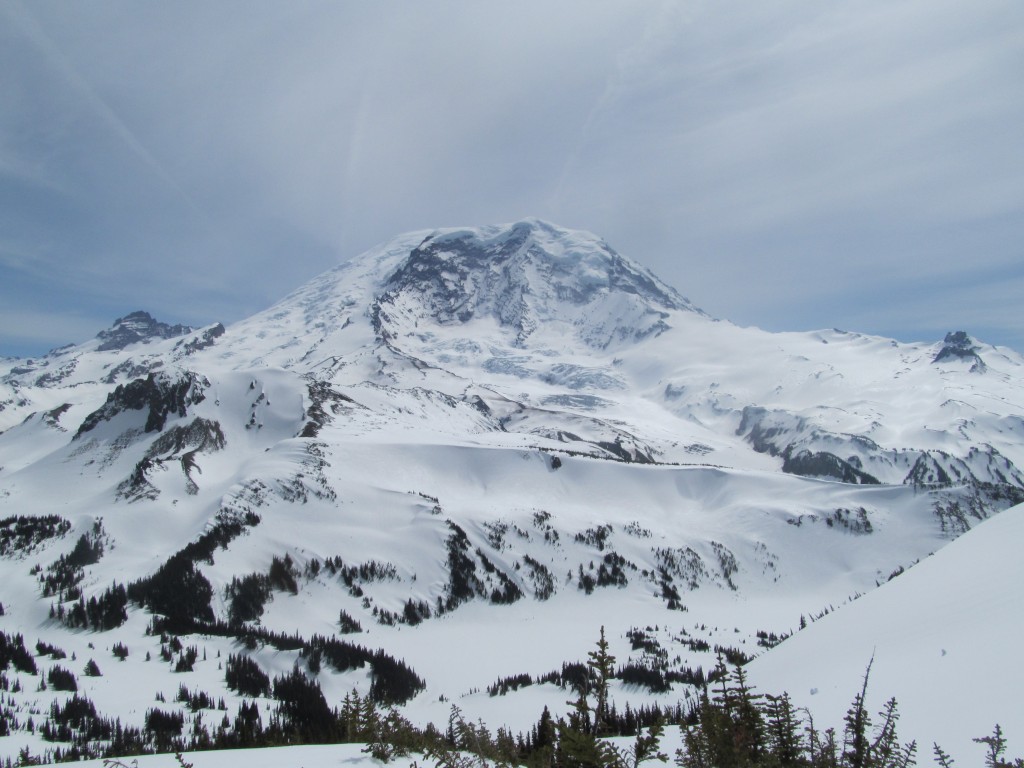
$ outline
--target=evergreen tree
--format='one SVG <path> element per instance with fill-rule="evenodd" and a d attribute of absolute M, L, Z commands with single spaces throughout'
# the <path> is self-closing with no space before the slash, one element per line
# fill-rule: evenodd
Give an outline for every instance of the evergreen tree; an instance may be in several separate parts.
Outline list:
<path fill-rule="evenodd" d="M 568 715 L 568 721 L 559 720 L 557 728 L 559 737 L 555 754 L 555 765 L 559 768 L 599 768 L 603 765 L 601 752 L 593 728 L 590 706 L 585 687 L 574 702 L 569 702 L 573 709 Z"/>
<path fill-rule="evenodd" d="M 777 768 L 799 768 L 806 765 L 805 750 L 801 743 L 800 730 L 800 723 L 795 714 L 788 694 L 784 693 L 780 696 L 766 695 L 765 715 L 767 750 L 771 758 L 768 762 Z"/>
<path fill-rule="evenodd" d="M 542 766 L 549 766 L 553 763 L 558 734 L 556 725 L 546 705 L 534 730 L 529 748 L 532 757 L 528 762 L 533 765 Z"/>
<path fill-rule="evenodd" d="M 639 729 L 633 746 L 625 755 L 627 762 L 627 768 L 637 768 L 642 763 L 652 760 L 656 760 L 665 763 L 669 757 L 660 750 L 660 742 L 663 735 L 664 727 L 659 718 L 649 729 L 645 735 L 643 729 Z"/>
<path fill-rule="evenodd" d="M 936 763 L 942 768 L 954 768 L 954 761 L 950 755 L 943 750 L 937 743 L 933 743 L 933 747 Z"/>
<path fill-rule="evenodd" d="M 870 672 L 873 661 L 873 657 L 868 665 L 863 678 L 862 689 L 856 696 L 845 716 L 843 763 L 846 768 L 867 768 L 868 762 L 868 741 L 867 732 L 871 722 L 870 717 L 865 705 L 865 699 Z"/>
<path fill-rule="evenodd" d="M 596 737 L 606 732 L 609 719 L 609 681 L 613 678 L 615 659 L 608 651 L 609 645 L 606 639 L 604 626 L 602 626 L 596 649 L 588 653 L 588 665 L 595 688 L 596 701 L 594 707 L 594 715 L 592 732 Z"/>
<path fill-rule="evenodd" d="M 992 735 L 973 739 L 975 743 L 984 744 L 989 748 L 984 764 L 989 768 L 1024 768 L 1024 760 L 1019 758 L 1012 761 L 1001 759 L 1006 747 L 1006 742 L 1000 725 L 996 724 Z"/>
<path fill-rule="evenodd" d="M 726 690 L 729 700 L 727 705 L 733 725 L 733 740 L 737 765 L 758 765 L 761 760 L 764 744 L 764 724 L 760 705 L 761 695 L 755 695 L 747 683 L 743 667 L 735 666 L 732 675 L 733 685 Z"/>

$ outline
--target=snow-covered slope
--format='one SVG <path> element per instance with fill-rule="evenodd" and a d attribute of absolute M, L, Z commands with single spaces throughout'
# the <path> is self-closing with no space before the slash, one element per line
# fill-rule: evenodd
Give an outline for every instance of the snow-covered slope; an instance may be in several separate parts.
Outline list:
<path fill-rule="evenodd" d="M 979 763 L 982 753 L 971 738 L 989 736 L 998 722 L 1009 737 L 1013 754 L 1018 754 L 1024 727 L 1024 711 L 1018 702 L 1024 684 L 1024 668 L 1015 661 L 1024 627 L 1024 563 L 1019 554 L 1024 535 L 1024 506 L 1017 506 L 986 522 L 900 576 L 844 608 L 817 621 L 747 667 L 752 681 L 766 691 L 789 691 L 796 705 L 808 707 L 819 722 L 839 723 L 871 662 L 868 699 L 870 711 L 878 712 L 888 697 L 896 697 L 902 713 L 899 729 L 903 741 L 918 740 L 921 755 L 930 756 L 935 741 L 962 764 Z"/>
<path fill-rule="evenodd" d="M 406 710 L 420 722 L 444 722 L 452 700 L 492 723 L 528 729 L 545 703 L 562 712 L 567 693 L 549 682 L 491 698 L 486 687 L 509 675 L 538 677 L 584 657 L 604 624 L 619 658 L 665 673 L 711 666 L 717 645 L 751 656 L 798 624 L 869 590 L 1024 497 L 1024 359 L 956 332 L 936 344 L 909 344 L 837 331 L 773 334 L 712 319 L 640 266 L 592 235 L 530 219 L 505 226 L 419 232 L 401 236 L 326 273 L 266 310 L 231 327 L 173 328 L 136 312 L 84 345 L 62 348 L 36 360 L 0 360 L 0 521 L 1 631 L 87 658 L 123 643 L 131 655 L 79 684 L 100 710 L 138 721 L 160 691 L 171 702 L 180 681 L 223 697 L 232 712 L 243 699 L 225 688 L 222 661 L 246 637 L 254 657 L 272 676 L 307 662 L 314 634 L 359 644 L 407 663 L 424 684 Z M 144 631 L 152 621 L 201 643 L 207 655 L 180 678 L 157 660 L 168 642 Z M 353 687 L 365 693 L 384 676 L 383 661 L 362 667 L 310 671 L 334 705 Z M 21 714 L 63 697 L 27 675 L 14 701 Z M 675 702 L 690 693 L 680 682 L 665 694 L 622 683 L 620 700 Z M 300 636 L 305 651 L 276 649 L 263 632 Z M 21 717 L 9 743 L 38 742 Z M 92 620 L 88 600 L 112 607 L 110 619 Z M 118 588 L 129 587 L 123 623 Z"/>

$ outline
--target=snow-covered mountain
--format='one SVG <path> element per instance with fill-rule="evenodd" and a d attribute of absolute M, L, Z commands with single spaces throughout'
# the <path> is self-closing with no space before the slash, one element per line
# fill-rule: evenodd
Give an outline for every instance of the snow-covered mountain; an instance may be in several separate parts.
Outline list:
<path fill-rule="evenodd" d="M 185 328 L 133 313 L 85 344 L 61 348 L 35 360 L 0 360 L 0 631 L 99 662 L 104 677 L 78 676 L 78 686 L 103 712 L 138 721 L 161 693 L 170 711 L 177 686 L 200 687 L 234 711 L 243 697 L 225 686 L 223 660 L 243 647 L 272 677 L 300 663 L 334 705 L 352 688 L 398 702 L 419 722 L 445 722 L 451 701 L 494 724 L 528 729 L 545 704 L 564 712 L 566 692 L 541 677 L 585 656 L 603 624 L 621 663 L 662 680 L 669 692 L 624 673 L 619 701 L 674 703 L 692 693 L 680 680 L 712 665 L 717 645 L 736 659 L 762 651 L 799 625 L 869 591 L 996 513 L 1024 499 L 1024 358 L 957 332 L 931 344 L 909 344 L 839 331 L 773 334 L 710 318 L 651 273 L 592 235 L 528 219 L 506 226 L 416 232 L 398 237 L 315 279 L 264 312 L 228 327 Z M 45 713 L 61 692 L 39 690 L 38 676 L 9 669 L 21 689 L 12 696 L 8 755 L 40 736 L 25 732 L 26 711 Z M 154 624 L 206 652 L 180 674 Z M 351 664 L 308 663 L 331 655 L 312 641 L 317 635 L 366 650 Z M 490 697 L 489 685 L 520 675 L 519 691 Z M 37 659 L 43 673 L 57 663 L 52 656 Z M 110 655 L 115 645 L 129 651 L 122 662 Z"/>

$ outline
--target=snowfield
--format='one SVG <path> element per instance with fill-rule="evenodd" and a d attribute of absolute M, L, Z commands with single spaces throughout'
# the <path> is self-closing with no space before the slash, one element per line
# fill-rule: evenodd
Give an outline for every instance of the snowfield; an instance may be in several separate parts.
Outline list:
<path fill-rule="evenodd" d="M 963 765 L 977 763 L 984 752 L 970 740 L 991 734 L 996 723 L 1001 725 L 1010 743 L 1010 754 L 1018 755 L 1024 742 L 1024 712 L 1019 704 L 1019 692 L 1024 684 L 1024 669 L 1013 661 L 1021 637 L 1024 618 L 1024 563 L 1018 553 L 1024 537 L 1024 506 L 1017 506 L 982 524 L 889 583 L 808 627 L 772 651 L 752 661 L 748 668 L 752 681 L 765 691 L 788 690 L 796 704 L 809 708 L 819 722 L 839 724 L 870 663 L 868 708 L 876 713 L 888 698 L 896 697 L 902 713 L 899 729 L 903 741 L 918 740 L 920 754 L 930 758 L 934 741 Z"/>

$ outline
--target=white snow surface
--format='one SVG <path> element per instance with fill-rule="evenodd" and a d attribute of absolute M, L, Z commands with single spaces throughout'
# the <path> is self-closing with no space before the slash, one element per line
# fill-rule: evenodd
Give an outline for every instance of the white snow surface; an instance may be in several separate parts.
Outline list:
<path fill-rule="evenodd" d="M 1015 661 L 1024 629 L 1024 562 L 1019 553 L 1024 537 L 1024 504 L 990 519 L 882 587 L 814 623 L 747 667 L 751 681 L 765 691 L 788 691 L 796 705 L 810 709 L 818 723 L 840 723 L 871 664 L 866 702 L 874 715 L 890 697 L 895 697 L 902 713 L 898 730 L 903 741 L 917 740 L 922 763 L 929 762 L 936 742 L 961 765 L 980 763 L 985 747 L 971 743 L 973 738 L 991 735 L 997 723 L 1009 740 L 1009 755 L 1020 756 L 1024 730 L 1024 709 L 1020 705 L 1020 692 L 1024 686 L 1024 667 Z"/>
<path fill-rule="evenodd" d="M 95 657 L 104 677 L 78 680 L 101 712 L 137 725 L 160 692 L 171 710 L 179 684 L 225 699 L 231 715 L 243 699 L 224 686 L 222 660 L 241 648 L 229 638 L 183 638 L 205 653 L 192 673 L 174 674 L 158 659 L 160 638 L 145 634 L 149 613 L 131 605 L 127 624 L 106 632 L 70 630 L 49 617 L 57 597 L 43 595 L 39 577 L 100 521 L 106 548 L 80 584 L 85 598 L 146 576 L 217 522 L 253 512 L 260 520 L 197 567 L 213 587 L 212 611 L 226 619 L 232 578 L 267 572 L 272 558 L 288 555 L 297 566 L 298 593 L 275 591 L 258 622 L 273 631 L 338 635 L 341 609 L 357 619 L 365 631 L 339 638 L 403 658 L 425 681 L 425 690 L 402 708 L 414 722 L 445 724 L 452 703 L 492 726 L 528 730 L 545 705 L 562 714 L 570 693 L 549 683 L 492 698 L 485 689 L 503 677 L 525 673 L 535 678 L 585 658 L 604 625 L 619 662 L 663 663 L 631 645 L 627 632 L 638 627 L 661 645 L 669 668 L 711 668 L 715 645 L 761 654 L 757 632 L 787 634 L 805 617 L 832 612 L 760 658 L 753 667 L 764 690 L 818 688 L 825 725 L 838 726 L 871 654 L 852 631 L 794 657 L 792 651 L 877 602 L 890 607 L 865 619 L 877 633 L 871 692 L 899 698 L 908 731 L 927 721 L 939 700 L 952 711 L 961 691 L 998 691 L 989 677 L 952 671 L 982 655 L 963 646 L 973 615 L 960 605 L 911 625 L 936 635 L 907 635 L 886 661 L 883 629 L 903 591 L 937 570 L 953 582 L 992 564 L 988 551 L 1020 535 L 1014 528 L 997 542 L 984 533 L 1022 518 L 1004 513 L 1024 486 L 1024 361 L 1017 353 L 970 339 L 975 356 L 934 362 L 944 342 L 909 344 L 837 330 L 774 334 L 710 318 L 641 267 L 593 236 L 530 219 L 504 226 L 416 232 L 398 237 L 315 279 L 274 306 L 217 334 L 215 327 L 102 352 L 96 340 L 33 360 L 0 360 L 0 517 L 60 515 L 71 530 L 0 556 L 0 631 L 63 648 L 69 660 L 36 659 L 44 673 L 56 662 L 76 671 Z M 464 531 L 481 589 L 475 597 L 418 625 L 379 623 L 381 612 L 400 615 L 409 599 L 435 606 L 450 595 L 449 543 L 455 526 Z M 171 408 L 162 427 L 148 431 L 150 408 L 118 410 L 112 404 L 152 375 L 169 387 L 186 381 L 189 403 Z M 68 694 L 38 690 L 38 679 L 9 670 L 20 720 Z M 317 678 L 332 706 L 352 689 L 368 692 L 371 669 L 337 673 L 325 665 Z M 336 556 L 350 567 L 374 562 L 391 566 L 388 578 L 358 582 L 360 593 L 317 566 Z M 1019 574 L 980 581 L 992 609 L 1019 615 Z M 677 683 L 667 695 L 618 684 L 615 702 L 676 704 L 694 692 Z M 993 708 L 966 736 L 985 735 L 995 714 L 1014 745 L 1024 728 L 1010 728 L 1013 711 L 993 692 Z M 271 676 L 291 670 L 299 655 L 262 646 L 252 655 Z M 915 648 L 944 678 L 889 675 Z M 594 577 L 614 552 L 622 560 L 620 580 L 587 592 L 579 575 Z M 0 757 L 48 745 L 20 729 L 0 741 Z M 933 738 L 957 755 L 966 734 L 943 727 Z M 509 582 L 524 596 L 510 605 L 493 604 L 488 596 Z M 986 658 L 1014 664 L 997 640 Z M 109 652 L 120 641 L 131 653 L 122 663 Z M 945 566 L 947 551 L 974 562 Z M 224 443 L 202 440 L 217 425 Z"/>

